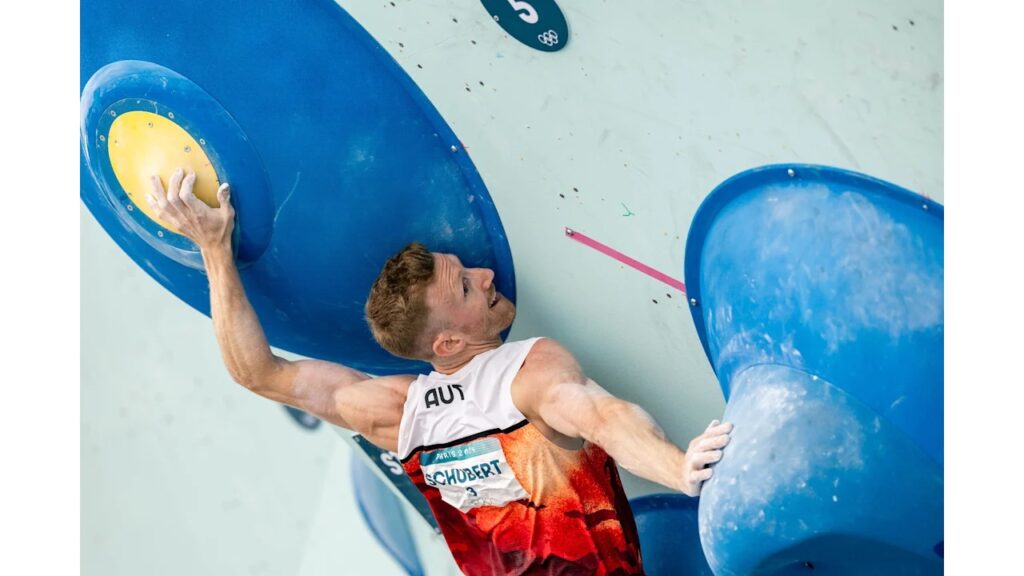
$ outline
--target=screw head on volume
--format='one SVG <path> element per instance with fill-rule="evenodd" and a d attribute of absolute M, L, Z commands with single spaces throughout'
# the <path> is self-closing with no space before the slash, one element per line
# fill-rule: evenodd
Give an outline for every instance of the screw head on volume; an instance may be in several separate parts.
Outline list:
<path fill-rule="evenodd" d="M 696 298 L 690 298 L 689 303 L 690 301 L 691 306 L 697 306 L 698 302 Z"/>

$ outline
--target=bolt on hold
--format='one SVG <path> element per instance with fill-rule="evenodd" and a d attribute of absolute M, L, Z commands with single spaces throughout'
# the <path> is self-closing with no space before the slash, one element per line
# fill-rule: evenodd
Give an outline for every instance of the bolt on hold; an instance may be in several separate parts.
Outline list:
<path fill-rule="evenodd" d="M 690 301 L 691 306 L 697 306 L 698 302 L 696 298 L 690 298 L 689 303 Z"/>
<path fill-rule="evenodd" d="M 454 145 L 451 146 L 451 151 L 453 152 L 457 152 L 457 147 Z"/>
<path fill-rule="evenodd" d="M 787 173 L 789 177 L 794 177 L 795 175 L 795 171 L 791 168 L 787 170 Z"/>

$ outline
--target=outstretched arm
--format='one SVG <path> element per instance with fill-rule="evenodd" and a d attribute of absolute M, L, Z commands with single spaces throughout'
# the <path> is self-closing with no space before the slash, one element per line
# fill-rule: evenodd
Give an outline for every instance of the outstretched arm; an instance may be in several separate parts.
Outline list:
<path fill-rule="evenodd" d="M 684 451 L 668 440 L 660 427 L 647 412 L 637 405 L 613 396 L 595 382 L 584 375 L 579 365 L 569 352 L 552 340 L 541 340 L 536 344 L 528 362 L 537 362 L 530 369 L 531 383 L 517 394 L 523 405 L 552 429 L 566 436 L 584 439 L 601 447 L 624 468 L 639 476 L 692 496 L 700 494 L 701 484 L 712 476 L 712 470 L 706 466 L 721 459 L 723 449 L 728 442 L 732 425 L 713 421 L 704 432 L 689 443 L 688 449 Z"/>
<path fill-rule="evenodd" d="M 225 182 L 217 192 L 218 208 L 210 208 L 193 194 L 195 173 L 184 174 L 179 168 L 170 178 L 166 193 L 158 176 L 152 176 L 152 192 L 147 199 L 159 218 L 168 222 L 200 248 L 210 282 L 211 316 L 225 366 L 234 380 L 261 396 L 305 410 L 333 424 L 357 431 L 381 447 L 394 450 L 397 444 L 397 432 L 405 397 L 411 377 L 401 376 L 371 379 L 364 373 L 339 364 L 316 360 L 289 361 L 273 354 L 257 316 L 246 295 L 232 254 L 231 235 L 234 224 L 234 211 L 230 202 L 230 188 Z"/>

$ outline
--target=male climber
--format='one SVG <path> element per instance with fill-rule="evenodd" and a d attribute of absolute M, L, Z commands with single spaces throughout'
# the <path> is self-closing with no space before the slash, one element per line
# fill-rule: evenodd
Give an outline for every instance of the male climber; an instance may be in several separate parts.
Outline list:
<path fill-rule="evenodd" d="M 720 460 L 732 426 L 715 421 L 683 451 L 667 440 L 660 428 L 642 408 L 611 395 L 585 374 L 571 353 L 552 339 L 538 338 L 502 344 L 500 333 L 512 324 L 516 307 L 495 290 L 492 270 L 465 268 L 455 255 L 434 253 L 414 242 L 386 262 L 365 303 L 367 319 L 376 342 L 397 356 L 428 361 L 434 369 L 429 375 L 400 375 L 375 378 L 340 364 L 316 360 L 287 361 L 272 354 L 255 312 L 246 298 L 233 258 L 231 243 L 234 215 L 227 183 L 217 190 L 218 208 L 210 208 L 192 193 L 196 175 L 178 170 L 170 177 L 166 192 L 158 175 L 153 177 L 149 203 L 157 215 L 199 246 L 209 278 L 213 324 L 226 367 L 235 381 L 264 397 L 305 410 L 328 422 L 360 433 L 381 448 L 398 453 L 409 476 L 428 501 L 458 566 L 467 574 L 643 574 L 635 522 L 617 472 L 616 463 L 640 476 L 695 497 L 713 470 L 706 466 Z"/>

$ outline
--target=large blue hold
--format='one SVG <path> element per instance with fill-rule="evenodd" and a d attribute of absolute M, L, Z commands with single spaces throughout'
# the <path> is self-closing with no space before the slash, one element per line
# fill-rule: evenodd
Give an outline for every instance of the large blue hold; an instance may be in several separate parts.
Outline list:
<path fill-rule="evenodd" d="M 764 167 L 739 174 L 715 189 L 698 211 L 688 237 L 685 273 L 695 324 L 728 401 L 724 418 L 735 424 L 732 441 L 702 493 L 700 505 L 701 540 L 709 563 L 717 574 L 866 573 L 933 574 L 942 573 L 943 508 L 943 206 L 921 196 L 873 178 L 833 168 L 795 165 Z"/>
<path fill-rule="evenodd" d="M 497 212 L 462 144 L 420 90 L 378 43 L 335 3 L 329 0 L 182 3 L 163 0 L 94 0 L 81 5 L 81 84 L 83 88 L 83 147 L 95 151 L 100 116 L 146 106 L 164 115 L 176 110 L 175 120 L 200 141 L 216 166 L 219 178 L 232 183 L 241 234 L 242 281 L 272 345 L 305 355 L 337 361 L 378 375 L 426 370 L 426 364 L 394 358 L 374 344 L 362 315 L 368 290 L 387 257 L 417 239 L 433 250 L 456 253 L 466 265 L 494 268 L 497 288 L 514 302 L 515 290 L 511 256 Z M 106 159 L 82 156 L 81 198 L 93 215 L 125 252 L 154 279 L 198 311 L 209 314 L 208 286 L 194 249 L 169 248 L 152 239 L 173 237 L 140 234 L 138 214 L 110 199 L 120 197 Z"/>

